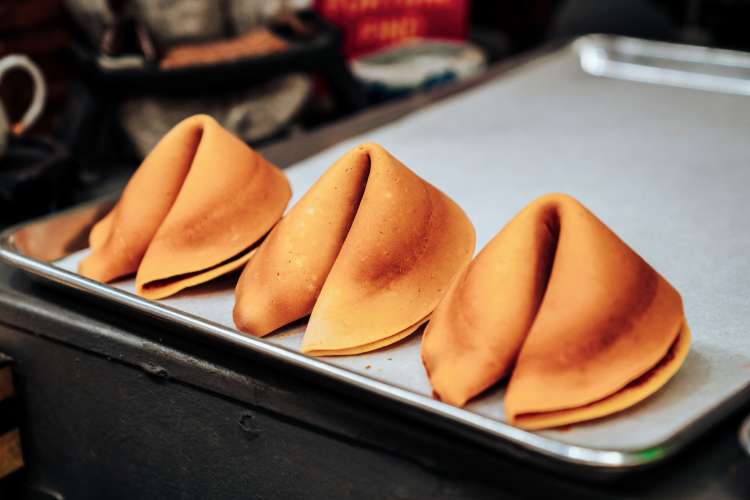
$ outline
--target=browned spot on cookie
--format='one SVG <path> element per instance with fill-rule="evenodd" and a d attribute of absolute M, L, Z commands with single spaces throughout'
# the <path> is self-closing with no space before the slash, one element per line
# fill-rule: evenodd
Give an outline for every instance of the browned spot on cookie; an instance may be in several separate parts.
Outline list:
<path fill-rule="evenodd" d="M 388 244 L 389 234 L 383 234 L 386 250 L 370 259 L 365 260 L 357 271 L 357 278 L 363 282 L 369 284 L 375 289 L 385 288 L 388 284 L 409 273 L 418 263 L 432 243 L 431 236 L 435 232 L 435 227 L 438 222 L 434 205 L 430 204 L 426 209 L 417 214 L 411 214 L 414 221 L 412 226 L 416 229 L 410 234 L 399 234 L 398 244 Z M 429 194 L 426 198 L 431 201 Z"/>
<path fill-rule="evenodd" d="M 626 388 L 630 388 L 645 384 L 650 379 L 660 370 L 674 359 L 680 339 L 679 333 L 677 337 L 674 341 L 665 355 L 653 368 L 634 380 L 627 384 Z"/>
<path fill-rule="evenodd" d="M 599 352 L 606 351 L 620 339 L 634 328 L 633 318 L 637 318 L 645 312 L 653 301 L 656 295 L 658 283 L 658 275 L 651 270 L 644 262 L 638 269 L 639 276 L 632 281 L 638 287 L 623 295 L 629 301 L 618 309 L 618 316 L 611 316 L 602 324 L 598 326 L 599 334 L 586 343 L 581 344 L 576 353 L 584 359 L 595 358 Z"/>

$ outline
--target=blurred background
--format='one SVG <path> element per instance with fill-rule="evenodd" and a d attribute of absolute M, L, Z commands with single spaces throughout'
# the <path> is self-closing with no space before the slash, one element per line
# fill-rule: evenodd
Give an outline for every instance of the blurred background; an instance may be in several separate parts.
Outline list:
<path fill-rule="evenodd" d="M 529 0 L 521 2 L 467 0 L 1 0 L 0 13 L 0 226 L 63 207 L 114 189 L 135 167 L 161 136 L 182 118 L 200 112 L 210 114 L 252 146 L 263 146 L 282 139 L 301 135 L 354 114 L 459 80 L 477 78 L 495 63 L 588 33 L 609 33 L 750 51 L 750 0 Z"/>

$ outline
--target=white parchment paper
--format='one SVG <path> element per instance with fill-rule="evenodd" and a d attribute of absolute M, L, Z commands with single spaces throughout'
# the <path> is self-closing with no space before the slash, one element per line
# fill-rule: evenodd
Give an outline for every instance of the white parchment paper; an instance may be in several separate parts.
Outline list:
<path fill-rule="evenodd" d="M 563 442 L 589 447 L 627 450 L 648 448 L 664 441 L 750 384 L 750 226 L 747 206 L 750 193 L 750 98 L 599 78 L 581 72 L 576 55 L 568 48 L 514 70 L 511 74 L 320 153 L 286 170 L 294 190 L 293 203 L 345 150 L 363 141 L 377 141 L 412 169 L 456 200 L 476 224 L 479 249 L 519 210 L 538 195 L 554 191 L 575 195 L 681 291 L 694 338 L 693 348 L 682 370 L 656 395 L 626 411 L 604 419 L 542 434 Z M 396 345 L 367 355 L 326 359 L 331 363 L 424 395 L 432 393 L 419 359 L 419 334 Z M 166 299 L 165 303 L 232 328 L 233 281 L 225 279 Z M 502 387 L 471 403 L 466 409 L 502 421 Z M 305 326 L 297 326 L 268 337 L 266 341 L 297 350 Z M 59 266 L 74 271 L 81 252 L 58 262 Z M 132 291 L 132 282 L 124 281 L 113 286 Z"/>

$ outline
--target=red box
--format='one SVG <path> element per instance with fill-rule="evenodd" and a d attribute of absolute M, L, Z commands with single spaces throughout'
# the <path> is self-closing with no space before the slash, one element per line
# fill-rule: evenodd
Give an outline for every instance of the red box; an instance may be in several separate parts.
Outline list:
<path fill-rule="evenodd" d="M 403 40 L 416 37 L 455 39 L 465 39 L 468 28 L 468 15 L 470 0 L 315 0 L 315 8 L 325 18 L 340 28 L 343 35 L 343 49 L 346 57 L 354 57 Z"/>

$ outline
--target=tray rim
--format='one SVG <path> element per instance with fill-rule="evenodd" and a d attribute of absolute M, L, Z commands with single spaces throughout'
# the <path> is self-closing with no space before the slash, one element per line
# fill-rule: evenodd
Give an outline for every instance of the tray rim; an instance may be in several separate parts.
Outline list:
<path fill-rule="evenodd" d="M 456 431 L 470 431 L 483 438 L 483 444 L 508 454 L 508 443 L 531 453 L 514 453 L 521 459 L 545 458 L 580 469 L 601 470 L 618 473 L 651 467 L 673 456 L 719 421 L 740 407 L 750 396 L 750 385 L 743 387 L 714 408 L 662 441 L 647 448 L 630 450 L 598 448 L 573 445 L 515 427 L 392 385 L 273 344 L 262 339 L 246 336 L 236 330 L 86 278 L 43 261 L 22 253 L 15 244 L 15 237 L 18 232 L 35 225 L 47 223 L 83 210 L 99 207 L 111 202 L 115 195 L 108 195 L 61 211 L 20 223 L 0 231 L 0 261 L 45 283 L 77 291 L 110 303 L 127 312 L 138 312 L 173 325 L 268 357 L 275 361 L 313 372 L 334 382 L 357 388 L 407 409 L 415 409 L 461 427 Z M 583 43 L 599 43 L 627 38 L 608 35 L 585 35 L 538 56 L 525 61 L 516 68 L 531 63 L 557 51 L 578 50 Z M 665 43 L 636 39 L 643 43 Z M 668 44 L 684 48 L 681 44 Z"/>
<path fill-rule="evenodd" d="M 750 79 L 745 78 L 743 74 L 750 70 L 750 52 L 737 50 L 604 34 L 586 34 L 570 42 L 571 49 L 577 54 L 582 71 L 594 77 L 601 77 L 646 84 L 676 87 L 716 93 L 724 93 L 750 97 Z M 656 63 L 636 62 L 619 59 L 617 56 L 622 54 L 630 56 L 637 55 L 656 60 L 668 60 L 681 63 L 729 68 L 742 68 L 743 76 L 716 75 L 702 72 L 696 68 L 692 70 L 663 67 Z"/>

